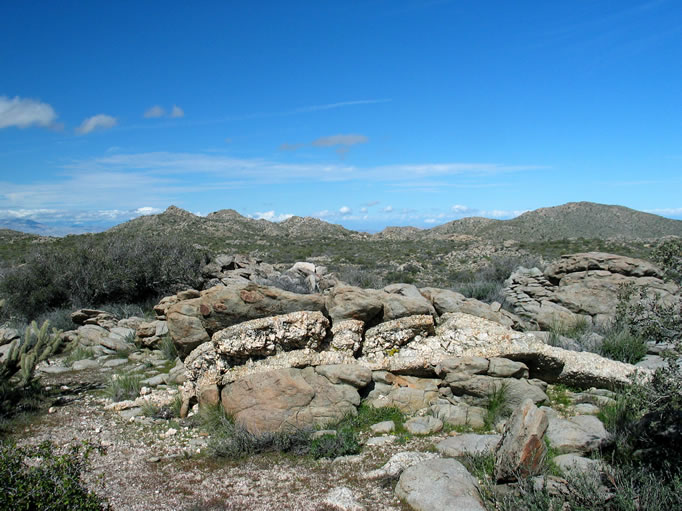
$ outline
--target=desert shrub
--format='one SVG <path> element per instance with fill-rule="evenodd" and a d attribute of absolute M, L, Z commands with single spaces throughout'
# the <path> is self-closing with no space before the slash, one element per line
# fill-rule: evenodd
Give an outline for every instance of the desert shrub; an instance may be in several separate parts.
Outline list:
<path fill-rule="evenodd" d="M 369 269 L 352 266 L 345 266 L 337 273 L 339 280 L 353 286 L 368 289 L 380 289 L 388 285 L 381 275 L 377 272 Z"/>
<path fill-rule="evenodd" d="M 6 297 L 7 307 L 14 313 L 29 319 L 51 309 L 68 307 L 97 306 L 107 303 L 136 303 L 161 294 L 170 294 L 184 287 L 196 287 L 201 281 L 200 268 L 204 258 L 203 254 L 192 246 L 170 237 L 149 237 L 141 236 L 124 238 L 85 236 L 74 239 L 70 245 L 64 244 L 39 247 L 27 257 L 26 263 L 10 271 L 0 282 L 0 293 Z"/>
<path fill-rule="evenodd" d="M 374 407 L 363 402 L 358 408 L 356 415 L 348 415 L 335 426 L 340 428 L 349 427 L 359 432 L 364 431 L 368 431 L 371 425 L 381 422 L 388 421 L 393 421 L 396 427 L 396 433 L 404 432 L 403 425 L 406 419 L 405 415 L 398 407 Z"/>
<path fill-rule="evenodd" d="M 84 347 L 77 344 L 70 348 L 67 355 L 64 359 L 64 363 L 68 366 L 72 366 L 75 361 L 93 358 L 94 352 L 91 347 Z"/>
<path fill-rule="evenodd" d="M 176 347 L 170 335 L 164 335 L 161 339 L 159 347 L 165 358 L 170 361 L 175 361 L 178 356 L 178 352 Z"/>
<path fill-rule="evenodd" d="M 508 412 L 509 390 L 508 386 L 505 382 L 499 385 L 496 385 L 488 396 L 486 406 L 487 410 L 486 415 L 484 418 L 484 425 L 487 430 L 492 429 L 499 418 L 503 416 L 503 414 Z"/>
<path fill-rule="evenodd" d="M 240 459 L 251 455 L 269 452 L 289 452 L 299 454 L 309 453 L 312 430 L 304 429 L 274 433 L 253 434 L 241 425 L 235 422 L 233 418 L 227 414 L 221 406 L 216 406 L 205 406 L 201 408 L 200 419 L 202 426 L 210 434 L 208 449 L 212 455 L 231 459 Z"/>
<path fill-rule="evenodd" d="M 134 399 L 138 397 L 141 387 L 141 377 L 134 374 L 114 373 L 104 389 L 104 394 L 115 402 Z"/>
<path fill-rule="evenodd" d="M 337 430 L 336 434 L 324 434 L 312 440 L 310 444 L 310 453 L 312 457 L 316 459 L 323 458 L 335 458 L 340 456 L 358 454 L 361 449 L 356 432 L 351 428 L 347 426 Z"/>
<path fill-rule="evenodd" d="M 477 271 L 458 272 L 451 275 L 453 281 L 449 284 L 452 289 L 468 297 L 489 303 L 493 301 L 504 302 L 504 298 L 502 294 L 503 284 L 513 271 L 522 266 L 529 268 L 535 267 L 544 268 L 544 263 L 539 257 L 529 256 L 493 256 L 488 263 Z"/>
<path fill-rule="evenodd" d="M 633 284 L 619 286 L 614 328 L 626 329 L 635 335 L 647 340 L 658 342 L 672 342 L 682 340 L 682 302 L 664 304 L 659 295 L 645 287 L 639 287 Z"/>
<path fill-rule="evenodd" d="M 611 359 L 628 363 L 635 364 L 643 359 L 647 352 L 647 345 L 645 340 L 637 335 L 633 334 L 628 328 L 613 328 L 604 338 L 600 350 L 600 354 Z"/>
<path fill-rule="evenodd" d="M 659 243 L 652 253 L 652 258 L 661 268 L 665 273 L 666 278 L 682 285 L 682 238 L 669 238 Z"/>
<path fill-rule="evenodd" d="M 37 446 L 29 447 L 19 447 L 11 443 L 0 444 L 0 509 L 13 510 L 45 509 L 56 510 L 92 511 L 110 509 L 106 501 L 87 488 L 81 479 L 89 463 L 89 457 L 93 451 L 104 453 L 102 449 L 87 443 L 72 445 L 66 452 L 59 454 L 51 442 L 45 442 Z"/>

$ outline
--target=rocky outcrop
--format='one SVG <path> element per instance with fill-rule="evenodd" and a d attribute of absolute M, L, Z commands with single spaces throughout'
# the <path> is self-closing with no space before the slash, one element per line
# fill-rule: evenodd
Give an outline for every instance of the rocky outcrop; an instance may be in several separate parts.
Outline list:
<path fill-rule="evenodd" d="M 537 327 L 548 329 L 557 324 L 571 325 L 581 322 L 604 324 L 613 320 L 616 308 L 619 286 L 630 284 L 647 289 L 649 293 L 658 295 L 664 303 L 670 303 L 680 291 L 679 287 L 669 282 L 664 282 L 662 271 L 647 261 L 617 255 L 595 252 L 564 255 L 542 273 L 538 268 L 529 269 L 521 268 L 514 272 L 505 283 L 504 294 L 516 314 L 522 318 L 524 326 L 528 328 Z"/>
<path fill-rule="evenodd" d="M 275 354 L 280 351 L 290 351 L 296 349 L 306 349 L 317 350 L 326 336 L 329 323 L 326 317 L 319 312 L 300 311 L 284 315 L 262 318 L 245 322 L 220 330 L 213 335 L 212 340 L 216 353 L 220 355 L 232 366 L 241 364 L 250 359 L 264 358 Z"/>
<path fill-rule="evenodd" d="M 324 311 L 324 299 L 321 295 L 313 294 L 306 295 L 293 293 L 272 287 L 259 286 L 254 284 L 232 286 L 217 286 L 202 292 L 200 297 L 179 302 L 169 307 L 166 314 L 169 332 L 180 353 L 184 356 L 202 343 L 208 341 L 215 332 L 244 321 L 300 311 Z"/>
<path fill-rule="evenodd" d="M 273 287 L 298 293 L 314 293 L 332 287 L 336 284 L 336 279 L 328 273 L 326 268 L 309 262 L 297 262 L 289 269 L 281 271 L 259 259 L 243 255 L 218 254 L 202 268 L 202 275 L 205 280 L 205 289 L 218 285 L 232 286 L 253 283 L 264 286 Z"/>

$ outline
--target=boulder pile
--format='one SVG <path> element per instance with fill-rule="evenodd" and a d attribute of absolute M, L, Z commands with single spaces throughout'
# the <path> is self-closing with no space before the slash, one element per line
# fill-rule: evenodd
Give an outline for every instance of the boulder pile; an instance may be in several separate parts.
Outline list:
<path fill-rule="evenodd" d="M 680 288 L 673 283 L 664 281 L 662 271 L 647 261 L 618 255 L 596 252 L 565 255 L 542 271 L 536 268 L 518 268 L 505 283 L 504 294 L 513 311 L 521 320 L 523 327 L 529 329 L 537 328 L 548 329 L 558 323 L 570 326 L 581 322 L 605 324 L 613 320 L 616 308 L 619 287 L 628 284 L 647 289 L 649 293 L 658 295 L 664 304 L 678 299 Z"/>

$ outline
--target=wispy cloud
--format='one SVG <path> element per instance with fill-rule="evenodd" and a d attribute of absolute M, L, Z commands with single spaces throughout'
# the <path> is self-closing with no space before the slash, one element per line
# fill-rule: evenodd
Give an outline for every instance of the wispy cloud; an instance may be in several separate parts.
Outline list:
<path fill-rule="evenodd" d="M 246 183 L 270 183 L 297 180 L 324 182 L 331 181 L 350 181 L 355 180 L 387 182 L 393 184 L 412 182 L 416 173 L 421 177 L 483 176 L 532 170 L 546 167 L 534 165 L 513 165 L 478 163 L 463 163 L 415 164 L 361 167 L 339 163 L 286 163 L 260 158 L 237 158 L 211 153 L 194 153 L 148 152 L 149 153 L 110 154 L 100 157 L 73 162 L 64 166 L 69 172 L 121 172 L 141 175 L 186 176 L 197 174 L 218 175 L 227 180 L 239 180 Z"/>
<path fill-rule="evenodd" d="M 351 106 L 365 105 L 385 103 L 391 102 L 393 100 L 386 98 L 382 99 L 355 100 L 349 101 L 330 103 L 326 104 L 303 107 L 289 111 L 287 114 L 301 113 L 333 109 Z"/>
<path fill-rule="evenodd" d="M 83 135 L 98 130 L 109 129 L 117 125 L 117 120 L 115 117 L 104 114 L 99 114 L 85 119 L 77 129 L 76 127 L 76 132 Z"/>
<path fill-rule="evenodd" d="M 185 116 L 184 110 L 176 105 L 174 105 L 171 111 L 170 116 L 172 118 L 181 118 Z"/>
<path fill-rule="evenodd" d="M 156 105 L 146 110 L 144 114 L 144 118 L 156 118 L 163 117 L 165 114 L 165 109 L 158 105 Z"/>
<path fill-rule="evenodd" d="M 13 127 L 25 128 L 35 125 L 45 127 L 51 127 L 58 116 L 51 105 L 36 100 L 17 97 L 11 98 L 4 96 L 0 96 L 0 128 Z"/>

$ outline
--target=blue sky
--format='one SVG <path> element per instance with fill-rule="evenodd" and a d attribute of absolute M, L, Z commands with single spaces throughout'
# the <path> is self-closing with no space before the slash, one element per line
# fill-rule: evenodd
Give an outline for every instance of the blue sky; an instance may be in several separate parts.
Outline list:
<path fill-rule="evenodd" d="M 229 207 L 249 216 L 280 220 L 290 215 L 314 216 L 355 229 L 375 231 L 389 224 L 428 227 L 466 216 L 509 218 L 527 210 L 584 200 L 624 206 L 682 219 L 682 4 L 678 1 L 493 2 L 386 0 L 329 2 L 2 2 L 0 6 L 0 218 L 29 219 L 75 232 L 106 227 L 138 215 L 161 211 L 172 204 L 202 215 Z"/>

